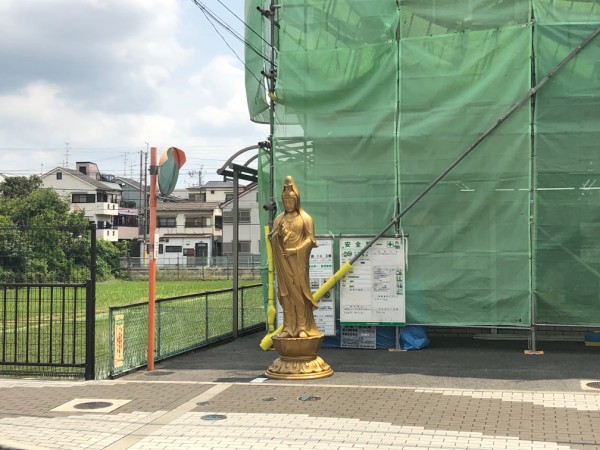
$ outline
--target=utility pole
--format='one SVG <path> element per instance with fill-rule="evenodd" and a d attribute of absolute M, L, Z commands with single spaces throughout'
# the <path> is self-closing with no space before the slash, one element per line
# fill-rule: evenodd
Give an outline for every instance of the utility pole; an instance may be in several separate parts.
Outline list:
<path fill-rule="evenodd" d="M 144 168 L 144 203 L 143 201 L 144 207 L 144 255 L 146 255 L 146 250 L 148 226 L 149 220 L 148 216 L 149 212 L 148 203 L 148 160 L 149 144 L 150 143 L 146 142 L 147 149 L 145 153 Z"/>
<path fill-rule="evenodd" d="M 198 187 L 201 187 L 202 185 L 203 165 L 201 165 L 199 170 L 192 170 L 188 171 L 188 176 L 193 179 L 197 174 L 198 177 Z M 191 181 L 193 187 L 193 180 L 192 182 Z"/>
<path fill-rule="evenodd" d="M 145 211 L 143 199 L 144 199 L 142 188 L 143 186 L 144 173 L 143 164 L 143 155 L 144 151 L 140 150 L 139 161 L 139 191 L 138 214 L 138 222 L 139 236 L 143 236 L 142 239 L 142 247 L 140 252 L 140 256 L 143 257 L 145 252 L 146 245 L 145 238 Z"/>

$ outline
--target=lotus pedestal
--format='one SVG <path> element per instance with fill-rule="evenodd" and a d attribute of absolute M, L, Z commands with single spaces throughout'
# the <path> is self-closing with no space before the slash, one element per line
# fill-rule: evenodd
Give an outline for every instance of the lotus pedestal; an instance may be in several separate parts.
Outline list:
<path fill-rule="evenodd" d="M 334 373 L 330 366 L 320 357 L 316 355 L 319 350 L 323 339 L 323 335 L 318 336 L 301 338 L 287 338 L 273 337 L 273 345 L 280 357 L 273 362 L 265 374 L 268 378 L 289 380 L 290 379 L 298 379 L 302 380 L 322 378 L 330 376 Z"/>

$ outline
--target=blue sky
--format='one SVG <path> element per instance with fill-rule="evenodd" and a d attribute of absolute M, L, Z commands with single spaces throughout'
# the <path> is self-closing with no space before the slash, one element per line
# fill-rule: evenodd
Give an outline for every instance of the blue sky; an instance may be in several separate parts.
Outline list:
<path fill-rule="evenodd" d="M 188 162 L 181 172 L 179 186 L 198 182 L 197 172 L 202 170 L 204 181 L 221 179 L 215 172 L 230 155 L 239 149 L 266 139 L 269 127 L 250 122 L 245 101 L 243 77 L 245 69 L 192 0 L 1 0 L 0 5 L 0 151 L 0 173 L 19 175 L 37 174 L 64 165 L 68 148 L 68 166 L 73 168 L 76 161 L 94 161 L 106 173 L 139 177 L 139 151 L 145 151 L 148 143 L 161 151 L 170 146 L 177 146 L 186 152 Z M 222 5 L 243 19 L 243 0 L 201 0 L 202 3 L 241 34 L 245 26 Z M 225 31 L 219 29 L 240 58 L 244 58 L 242 44 Z"/>

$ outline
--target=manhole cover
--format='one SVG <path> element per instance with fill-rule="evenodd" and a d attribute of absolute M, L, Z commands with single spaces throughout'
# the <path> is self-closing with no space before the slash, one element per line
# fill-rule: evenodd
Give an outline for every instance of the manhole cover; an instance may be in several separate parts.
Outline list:
<path fill-rule="evenodd" d="M 298 396 L 298 400 L 303 401 L 316 401 L 321 399 L 320 397 L 316 396 L 303 395 L 299 397 Z"/>
<path fill-rule="evenodd" d="M 146 375 L 149 376 L 161 376 L 173 374 L 173 372 L 171 371 L 153 371 L 149 372 L 146 372 Z"/>
<path fill-rule="evenodd" d="M 202 402 L 198 402 L 197 405 L 200 406 L 207 406 L 213 404 L 209 401 L 204 401 Z"/>
<path fill-rule="evenodd" d="M 76 409 L 87 410 L 96 409 L 100 409 L 109 407 L 113 405 L 113 403 L 109 402 L 105 402 L 99 401 L 97 402 L 86 402 L 77 404 L 73 406 Z"/>
<path fill-rule="evenodd" d="M 269 398 L 264 398 L 263 401 L 275 401 L 278 399 L 275 397 L 267 397 Z"/>
<path fill-rule="evenodd" d="M 600 382 L 596 382 L 598 381 L 594 382 L 590 382 L 586 383 L 586 386 L 593 389 L 600 389 Z"/>
<path fill-rule="evenodd" d="M 227 418 L 228 417 L 224 415 L 214 414 L 208 414 L 210 415 L 205 415 L 200 418 L 203 420 L 212 421 L 223 420 Z"/>

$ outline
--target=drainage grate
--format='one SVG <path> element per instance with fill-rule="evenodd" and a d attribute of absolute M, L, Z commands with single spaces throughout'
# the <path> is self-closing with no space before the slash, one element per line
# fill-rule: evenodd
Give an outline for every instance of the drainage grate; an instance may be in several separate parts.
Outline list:
<path fill-rule="evenodd" d="M 299 397 L 298 396 L 298 400 L 303 401 L 316 401 L 321 399 L 321 398 L 317 396 L 313 396 L 303 395 Z"/>
<path fill-rule="evenodd" d="M 594 382 L 590 382 L 586 383 L 586 386 L 593 389 L 600 389 L 600 382 L 596 381 Z"/>
<path fill-rule="evenodd" d="M 85 410 L 100 409 L 109 407 L 113 405 L 113 403 L 109 402 L 105 402 L 99 401 L 97 402 L 90 402 L 80 403 L 73 406 L 73 408 L 78 409 Z"/>
<path fill-rule="evenodd" d="M 228 417 L 224 415 L 214 414 L 208 414 L 210 415 L 205 415 L 200 418 L 203 420 L 212 421 L 223 420 L 227 418 Z"/>

